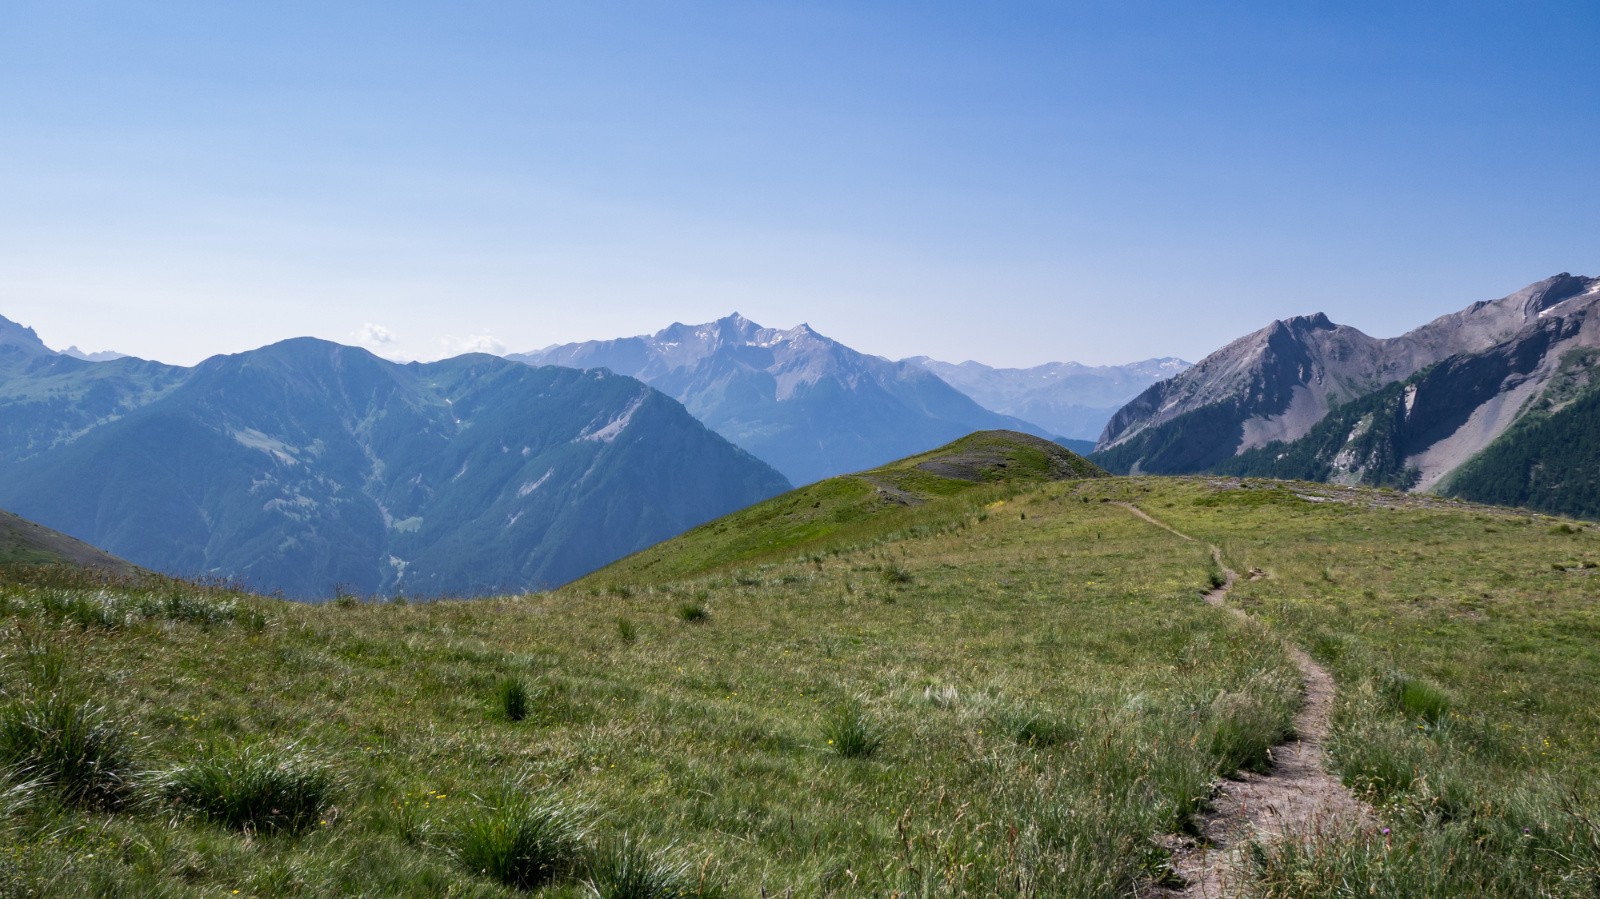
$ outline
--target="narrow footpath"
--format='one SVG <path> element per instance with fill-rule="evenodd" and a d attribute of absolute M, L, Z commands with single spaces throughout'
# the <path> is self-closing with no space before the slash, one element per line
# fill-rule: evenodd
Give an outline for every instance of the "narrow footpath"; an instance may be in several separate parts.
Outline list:
<path fill-rule="evenodd" d="M 1288 650 L 1303 679 L 1304 702 L 1294 721 L 1295 737 L 1271 749 L 1272 767 L 1265 773 L 1240 772 L 1237 779 L 1224 780 L 1201 822 L 1201 837 L 1174 839 L 1172 865 L 1186 886 L 1168 889 L 1159 895 L 1189 899 L 1217 899 L 1238 894 L 1247 873 L 1243 850 L 1253 839 L 1268 842 L 1285 838 L 1304 838 L 1320 832 L 1360 827 L 1371 821 L 1371 812 L 1326 768 L 1324 747 L 1334 696 L 1334 684 L 1329 672 L 1302 650 L 1291 645 Z M 1223 573 L 1226 582 L 1204 596 L 1205 602 L 1249 621 L 1248 613 L 1226 601 L 1239 575 L 1225 565 L 1219 548 L 1208 544 L 1212 556 Z M 1132 504 L 1121 504 L 1138 517 L 1189 542 L 1200 542 L 1156 519 Z"/>

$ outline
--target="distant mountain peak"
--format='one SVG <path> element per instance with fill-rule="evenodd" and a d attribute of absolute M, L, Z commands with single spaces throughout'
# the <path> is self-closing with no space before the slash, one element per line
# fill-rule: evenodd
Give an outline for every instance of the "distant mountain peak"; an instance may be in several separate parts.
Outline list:
<path fill-rule="evenodd" d="M 107 362 L 129 357 L 125 354 L 114 351 L 100 351 L 91 353 L 81 350 L 74 344 L 59 352 L 63 355 L 89 362 Z"/>
<path fill-rule="evenodd" d="M 1042 431 L 1033 425 L 986 409 L 932 373 L 916 365 L 858 352 L 803 323 L 787 329 L 767 328 L 735 312 L 711 322 L 693 325 L 676 322 L 655 334 L 550 347 L 506 357 L 527 364 L 609 369 L 641 379 L 682 402 L 691 412 L 729 440 L 774 465 L 797 484 L 845 472 L 863 469 L 934 446 L 975 430 L 1006 428 Z"/>
<path fill-rule="evenodd" d="M 1030 422 L 1060 436 L 1089 441 L 1098 436 L 1115 411 L 1155 381 L 1164 380 L 1188 368 L 1190 363 L 1172 356 L 1118 365 L 1089 366 L 1078 362 L 1051 362 L 1027 368 L 996 368 L 970 359 L 955 365 L 920 355 L 903 361 L 928 370 L 989 409 Z"/>
<path fill-rule="evenodd" d="M 21 325 L 0 315 L 0 348 L 14 348 L 40 355 L 55 353 L 40 340 L 34 329 Z"/>

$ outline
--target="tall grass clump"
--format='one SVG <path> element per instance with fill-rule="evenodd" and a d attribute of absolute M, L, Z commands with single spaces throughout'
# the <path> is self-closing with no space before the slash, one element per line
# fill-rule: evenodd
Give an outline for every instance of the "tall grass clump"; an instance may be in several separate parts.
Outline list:
<path fill-rule="evenodd" d="M 257 745 L 217 750 L 203 758 L 168 772 L 159 785 L 163 799 L 232 829 L 255 832 L 302 830 L 317 823 L 332 803 L 336 782 L 329 769 L 300 747 L 276 748 Z"/>
<path fill-rule="evenodd" d="M 95 699 L 87 688 L 71 682 L 65 654 L 53 646 L 30 646 L 24 650 L 19 668 L 27 681 L 0 705 L 0 767 L 10 768 L 18 778 L 55 790 L 69 804 L 99 808 L 118 808 L 130 795 L 136 771 L 132 739 L 127 725 L 104 704 Z"/>
<path fill-rule="evenodd" d="M 1019 744 L 1028 746 L 1045 747 L 1068 744 L 1078 737 L 1080 731 L 1073 723 L 1045 710 L 1033 707 L 1006 709 L 995 717 L 994 724 Z"/>
<path fill-rule="evenodd" d="M 629 835 L 625 834 L 603 843 L 590 860 L 585 885 L 589 894 L 597 899 L 682 899 L 719 897 L 724 893 L 719 884 L 708 882 L 701 878 L 687 862 L 670 859 L 665 852 L 653 852 Z"/>
<path fill-rule="evenodd" d="M 554 798 L 506 797 L 498 805 L 482 807 L 457 826 L 455 851 L 459 861 L 469 869 L 513 888 L 531 890 L 580 870 L 584 855 L 587 832 L 579 811 Z"/>
<path fill-rule="evenodd" d="M 144 596 L 137 601 L 137 608 L 140 615 L 147 619 L 210 625 L 232 621 L 236 616 L 236 604 L 232 602 L 213 602 L 195 593 L 174 590 L 163 594 Z"/>
<path fill-rule="evenodd" d="M 1270 750 L 1290 734 L 1298 688 L 1280 672 L 1258 672 L 1248 680 L 1243 690 L 1220 692 L 1207 709 L 1207 747 L 1217 762 L 1220 774 L 1230 775 L 1240 770 L 1262 772 L 1271 765 Z"/>
<path fill-rule="evenodd" d="M 1395 827 L 1357 833 L 1337 832 L 1313 833 L 1310 840 L 1288 839 L 1251 847 L 1251 896 L 1267 899 L 1340 899 L 1351 896 L 1505 897 L 1594 896 L 1600 885 L 1600 872 L 1572 857 L 1572 834 L 1530 828 L 1511 834 L 1497 833 L 1493 824 L 1432 826 L 1396 821 Z"/>
<path fill-rule="evenodd" d="M 1391 672 L 1383 678 L 1383 687 L 1397 707 L 1409 716 L 1422 720 L 1433 726 L 1440 725 L 1451 708 L 1449 698 L 1438 688 L 1424 681 L 1396 672 Z"/>
<path fill-rule="evenodd" d="M 689 623 L 700 623 L 708 620 L 709 614 L 706 606 L 697 601 L 686 601 L 678 606 L 676 612 L 678 618 Z"/>
<path fill-rule="evenodd" d="M 860 703 L 852 702 L 837 707 L 823 720 L 822 731 L 829 748 L 837 754 L 845 758 L 860 759 L 871 757 L 879 751 L 886 739 L 882 726 L 866 714 Z"/>
<path fill-rule="evenodd" d="M 1103 899 L 1133 895 L 1164 877 L 1166 853 L 1156 846 L 1150 835 L 1167 829 L 1161 820 L 1171 812 L 1149 795 L 1150 784 L 1125 768 L 1104 766 L 1092 753 L 1059 756 L 1059 766 L 1049 766 L 1029 776 L 1002 778 L 994 787 L 1005 799 L 1004 806 L 1011 810 L 1006 853 L 1013 858 L 1007 866 L 1000 895 L 1089 897 Z"/>
<path fill-rule="evenodd" d="M 1209 561 L 1207 569 L 1207 578 L 1208 590 L 1218 590 L 1224 588 L 1227 584 L 1227 580 L 1226 573 L 1216 559 L 1212 557 Z"/>
<path fill-rule="evenodd" d="M 530 693 L 521 679 L 514 677 L 506 677 L 499 682 L 496 688 L 497 707 L 506 720 L 513 722 L 519 722 L 527 718 L 530 708 Z"/>
<path fill-rule="evenodd" d="M 904 585 L 912 583 L 914 579 L 912 574 L 905 567 L 897 565 L 888 565 L 881 570 L 881 576 L 885 583 L 892 585 Z"/>

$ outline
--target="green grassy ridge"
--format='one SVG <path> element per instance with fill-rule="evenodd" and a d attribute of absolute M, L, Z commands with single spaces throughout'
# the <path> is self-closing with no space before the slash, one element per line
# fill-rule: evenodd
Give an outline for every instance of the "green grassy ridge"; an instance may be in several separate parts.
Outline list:
<path fill-rule="evenodd" d="M 1600 534 L 1562 521 L 1375 491 L 1227 479 L 1103 478 L 977 485 L 951 499 L 897 506 L 853 542 L 836 530 L 826 554 L 801 545 L 744 563 L 680 576 L 590 583 L 526 597 L 407 606 L 348 603 L 313 608 L 239 595 L 195 595 L 196 603 L 231 604 L 231 616 L 95 617 L 51 596 L 73 593 L 82 604 L 128 601 L 92 584 L 0 584 L 0 705 L 26 687 L 25 649 L 42 640 L 74 662 L 73 676 L 124 720 L 142 765 L 163 772 L 238 746 L 296 747 L 334 772 L 340 787 L 326 817 L 303 833 L 250 836 L 161 805 L 110 813 L 64 807 L 44 794 L 11 803 L 0 785 L 0 894 L 114 892 L 130 895 L 516 895 L 458 861 L 457 832 L 510 795 L 552 799 L 582 812 L 595 848 L 625 838 L 742 896 L 795 890 L 795 895 L 1132 895 L 1161 874 L 1161 834 L 1183 829 L 1215 777 L 1283 734 L 1299 684 L 1279 639 L 1286 634 L 1324 659 L 1340 679 L 1339 717 L 1331 749 L 1346 778 L 1369 792 L 1394 833 L 1386 840 L 1318 841 L 1311 859 L 1266 857 L 1251 894 L 1298 895 L 1328 872 L 1389 895 L 1582 896 L 1595 869 L 1574 823 L 1600 803 L 1577 790 L 1595 774 L 1592 567 L 1600 564 Z M 1236 597 L 1271 627 L 1239 621 L 1198 601 L 1210 566 L 1205 549 L 1138 520 L 1118 503 L 1128 502 L 1223 550 L 1231 568 L 1266 576 L 1240 582 Z M 864 758 L 844 758 L 825 742 L 842 709 L 859 713 L 884 742 Z M 500 687 L 511 677 L 527 686 L 526 718 L 507 721 Z M 577 875 L 544 889 L 546 896 L 581 895 Z M 697 622 L 679 616 L 686 601 L 706 610 Z M 1374 783 L 1384 772 L 1410 773 L 1410 782 Z"/>
<path fill-rule="evenodd" d="M 783 558 L 797 553 L 816 552 L 896 532 L 906 527 L 959 519 L 974 507 L 1015 494 L 1019 489 L 1053 480 L 1104 477 L 1105 472 L 1081 457 L 1049 441 L 1011 431 L 986 431 L 975 433 L 928 452 L 861 473 L 828 479 L 790 492 L 706 524 L 626 558 L 579 581 L 579 586 L 593 588 L 636 581 L 680 578 L 762 560 Z"/>
<path fill-rule="evenodd" d="M 137 576 L 142 570 L 133 564 L 104 552 L 86 543 L 0 509 L 0 566 L 17 566 L 61 565 L 118 577 Z"/>

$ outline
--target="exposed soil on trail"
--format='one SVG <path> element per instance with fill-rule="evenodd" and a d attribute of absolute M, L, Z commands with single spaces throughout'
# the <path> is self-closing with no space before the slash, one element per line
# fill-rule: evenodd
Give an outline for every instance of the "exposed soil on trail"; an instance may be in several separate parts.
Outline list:
<path fill-rule="evenodd" d="M 1173 869 L 1185 883 L 1182 887 L 1163 888 L 1158 895 L 1188 899 L 1216 899 L 1237 894 L 1247 873 L 1243 850 L 1253 840 L 1307 839 L 1321 832 L 1357 828 L 1370 824 L 1372 815 L 1326 768 L 1324 747 L 1334 696 L 1334 683 L 1328 672 L 1300 648 L 1289 647 L 1290 655 L 1303 676 L 1303 704 L 1294 721 L 1295 737 L 1271 749 L 1272 768 L 1262 774 L 1245 772 L 1221 784 L 1208 812 L 1200 822 L 1200 837 L 1174 837 L 1169 843 Z M 1211 553 L 1224 575 L 1225 583 L 1204 596 L 1206 602 L 1246 619 L 1250 616 L 1226 600 L 1239 576 L 1224 564 L 1219 548 L 1210 546 Z M 1190 542 L 1199 542 L 1129 504 L 1122 504 L 1135 515 Z"/>

